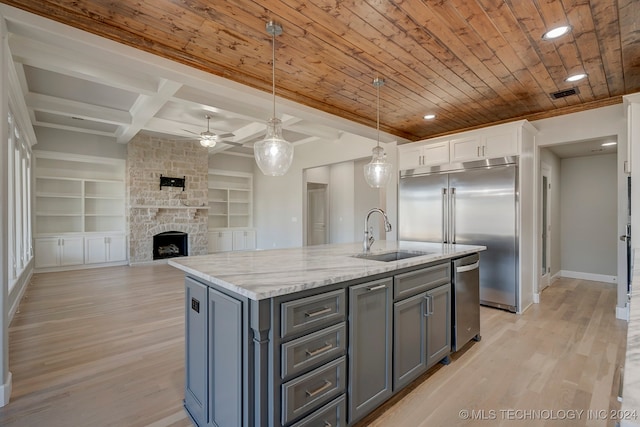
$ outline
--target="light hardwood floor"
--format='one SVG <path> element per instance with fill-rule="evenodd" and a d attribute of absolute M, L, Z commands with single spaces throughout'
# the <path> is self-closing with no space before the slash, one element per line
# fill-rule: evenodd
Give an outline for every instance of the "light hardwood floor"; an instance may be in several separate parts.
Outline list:
<path fill-rule="evenodd" d="M 13 374 L 13 392 L 10 404 L 0 410 L 0 426 L 7 427 L 191 426 L 191 422 L 182 409 L 184 363 L 183 274 L 165 264 L 136 267 L 117 267 L 35 275 L 10 328 L 10 369 Z M 624 360 L 626 322 L 615 319 L 616 291 L 614 285 L 561 278 L 542 293 L 541 302 L 520 315 L 483 307 L 481 311 L 482 341 L 470 344 L 453 356 L 451 365 L 435 367 L 416 383 L 359 424 L 382 427 L 475 425 L 480 426 L 614 426 L 614 420 L 588 415 L 588 410 L 606 411 L 619 408 L 617 399 L 619 377 L 617 368 Z M 460 412 L 468 410 L 477 419 L 462 419 Z M 584 410 L 577 420 L 558 419 L 563 416 L 577 415 Z"/>

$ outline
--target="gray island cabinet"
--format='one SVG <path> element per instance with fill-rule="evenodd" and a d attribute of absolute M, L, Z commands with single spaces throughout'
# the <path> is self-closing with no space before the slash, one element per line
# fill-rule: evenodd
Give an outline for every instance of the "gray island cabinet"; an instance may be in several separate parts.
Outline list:
<path fill-rule="evenodd" d="M 292 249 L 229 253 L 172 259 L 168 263 L 185 271 L 185 408 L 197 426 L 233 427 L 238 426 L 348 426 L 360 420 L 439 361 L 448 363 L 451 346 L 452 317 L 451 260 L 486 249 L 480 246 L 377 241 L 373 254 L 411 250 L 413 257 L 386 262 L 354 257 L 360 249 L 360 244 L 325 245 Z"/>

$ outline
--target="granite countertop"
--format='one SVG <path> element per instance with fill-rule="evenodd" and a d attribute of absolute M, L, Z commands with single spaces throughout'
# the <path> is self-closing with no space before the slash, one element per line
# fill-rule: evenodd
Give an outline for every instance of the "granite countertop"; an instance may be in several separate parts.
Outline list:
<path fill-rule="evenodd" d="M 230 252 L 170 259 L 168 263 L 190 275 L 197 277 L 254 300 L 259 300 L 297 292 L 422 264 L 453 258 L 485 250 L 486 246 L 458 245 L 401 241 L 376 241 L 371 250 L 372 254 L 401 250 L 426 252 L 430 254 L 388 262 L 383 262 L 351 257 L 362 252 L 362 243 L 333 244 L 282 249 Z"/>
<path fill-rule="evenodd" d="M 625 362 L 623 376 L 623 381 L 621 413 L 621 427 L 640 426 L 640 251 L 634 251 L 634 266 L 631 289 L 631 297 L 629 305 L 629 319 L 627 327 L 627 337 Z"/>

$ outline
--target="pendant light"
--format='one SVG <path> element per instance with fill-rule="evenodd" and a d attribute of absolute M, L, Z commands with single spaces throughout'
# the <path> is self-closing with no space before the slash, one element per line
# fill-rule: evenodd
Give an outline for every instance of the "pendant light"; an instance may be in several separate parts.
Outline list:
<path fill-rule="evenodd" d="M 276 117 L 275 104 L 275 36 L 282 34 L 282 28 L 279 24 L 269 21 L 266 25 L 266 32 L 272 36 L 272 81 L 273 103 L 273 116 L 267 123 L 266 134 L 265 139 L 259 141 L 254 144 L 254 157 L 259 167 L 263 174 L 271 176 L 280 176 L 285 174 L 291 165 L 293 160 L 293 146 L 282 137 L 282 122 Z"/>
<path fill-rule="evenodd" d="M 392 174 L 392 166 L 386 159 L 386 154 L 380 144 L 380 128 L 379 130 L 380 115 L 379 94 L 380 88 L 384 83 L 384 79 L 376 77 L 373 81 L 373 85 L 377 88 L 377 145 L 372 150 L 372 157 L 371 162 L 364 166 L 365 181 L 373 188 L 382 188 L 386 186 Z"/>

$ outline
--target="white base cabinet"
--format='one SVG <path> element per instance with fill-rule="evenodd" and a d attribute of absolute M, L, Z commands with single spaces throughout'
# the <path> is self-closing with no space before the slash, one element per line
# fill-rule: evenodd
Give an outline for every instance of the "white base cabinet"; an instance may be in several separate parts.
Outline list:
<path fill-rule="evenodd" d="M 39 238 L 35 239 L 35 268 L 43 268 L 80 265 L 84 263 L 84 249 L 83 247 L 84 241 L 82 237 L 47 237 L 45 238 Z"/>
<path fill-rule="evenodd" d="M 233 250 L 251 250 L 256 249 L 256 234 L 255 230 L 239 230 L 237 231 L 233 231 Z"/>
<path fill-rule="evenodd" d="M 209 231 L 208 236 L 208 247 L 209 253 L 232 251 L 251 250 L 256 249 L 256 231 L 252 229 L 242 230 L 235 230 L 223 229 L 225 230 Z"/>
<path fill-rule="evenodd" d="M 127 249 L 127 237 L 123 234 L 103 234 L 99 235 L 80 235 L 72 236 L 66 235 L 41 237 L 35 238 L 35 269 L 65 269 L 60 267 L 96 266 L 107 263 L 126 263 L 128 258 Z"/>
<path fill-rule="evenodd" d="M 103 235 L 101 236 L 91 236 L 85 238 L 85 263 L 89 264 L 111 262 L 125 261 L 127 259 L 126 248 L 126 240 L 124 235 Z"/>
<path fill-rule="evenodd" d="M 210 231 L 208 234 L 208 249 L 209 253 L 233 251 L 233 233 L 230 231 Z"/>

